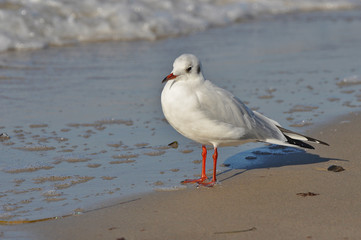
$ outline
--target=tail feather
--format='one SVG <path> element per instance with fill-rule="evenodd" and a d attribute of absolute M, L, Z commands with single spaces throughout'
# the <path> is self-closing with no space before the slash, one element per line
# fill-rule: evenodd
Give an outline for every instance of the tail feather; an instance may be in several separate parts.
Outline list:
<path fill-rule="evenodd" d="M 329 144 L 320 140 L 303 135 L 278 126 L 277 125 L 278 128 L 283 134 L 286 138 L 287 139 L 287 143 L 305 148 L 314 149 L 314 147 L 304 142 L 305 141 L 313 142 L 314 143 L 321 144 L 329 146 Z"/>

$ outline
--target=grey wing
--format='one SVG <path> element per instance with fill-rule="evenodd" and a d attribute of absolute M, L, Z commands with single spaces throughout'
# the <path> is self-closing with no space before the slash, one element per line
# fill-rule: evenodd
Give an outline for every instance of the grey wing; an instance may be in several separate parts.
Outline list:
<path fill-rule="evenodd" d="M 272 139 L 283 142 L 287 140 L 278 128 L 279 124 L 275 121 L 268 118 L 257 112 L 251 110 L 240 100 L 228 91 L 214 85 L 208 81 L 208 85 L 214 90 L 213 98 L 206 101 L 202 101 L 202 107 L 207 108 L 206 114 L 211 118 L 221 122 L 229 124 L 235 127 L 244 128 L 244 135 L 239 137 L 246 139 L 251 139 L 270 142 L 269 140 Z"/>
<path fill-rule="evenodd" d="M 279 123 L 259 113 L 248 108 L 242 101 L 235 97 L 234 96 L 234 101 L 238 108 L 242 110 L 243 115 L 249 131 L 249 134 L 254 136 L 256 140 L 257 139 L 261 141 L 272 142 L 272 139 L 281 141 L 282 142 L 287 141 L 287 140 L 277 126 L 281 126 Z"/>

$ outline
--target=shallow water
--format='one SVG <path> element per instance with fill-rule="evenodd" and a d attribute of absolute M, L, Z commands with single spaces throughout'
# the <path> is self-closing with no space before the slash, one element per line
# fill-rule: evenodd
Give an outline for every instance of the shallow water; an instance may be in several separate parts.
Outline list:
<path fill-rule="evenodd" d="M 1 160 L 0 165 L 0 219 L 6 221 L 44 218 L 82 212 L 101 202 L 147 191 L 182 189 L 181 180 L 199 174 L 201 169 L 200 146 L 176 133 L 164 120 L 160 105 L 161 80 L 171 71 L 173 60 L 183 52 L 195 53 L 202 60 L 204 75 L 218 85 L 228 89 L 254 109 L 278 121 L 284 126 L 303 133 L 312 126 L 352 111 L 359 111 L 361 100 L 361 68 L 359 59 L 361 46 L 361 24 L 360 11 L 340 12 L 319 12 L 271 17 L 234 25 L 224 28 L 217 28 L 187 36 L 150 42 L 106 42 L 58 47 L 35 51 L 5 52 L 0 55 L 0 133 L 6 133 L 10 138 L 0 137 Z M 263 145 L 259 144 L 248 144 L 240 147 L 221 148 L 219 152 L 220 163 L 240 152 Z M 167 146 L 174 141 L 179 143 L 178 149 Z M 229 167 L 219 167 L 219 172 L 226 171 Z M 242 156 L 238 158 L 240 162 L 249 160 Z"/>

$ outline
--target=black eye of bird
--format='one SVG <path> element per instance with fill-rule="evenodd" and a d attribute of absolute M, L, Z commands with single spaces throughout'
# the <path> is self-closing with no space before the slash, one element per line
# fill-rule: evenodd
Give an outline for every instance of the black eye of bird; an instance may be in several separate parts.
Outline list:
<path fill-rule="evenodd" d="M 187 68 L 186 71 L 189 73 L 191 71 L 192 67 L 191 66 Z"/>

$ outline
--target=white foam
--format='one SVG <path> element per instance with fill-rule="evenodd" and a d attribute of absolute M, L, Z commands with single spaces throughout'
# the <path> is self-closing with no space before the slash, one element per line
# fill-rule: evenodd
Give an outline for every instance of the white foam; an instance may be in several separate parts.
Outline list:
<path fill-rule="evenodd" d="M 344 87 L 357 85 L 361 84 L 361 76 L 357 75 L 352 75 L 354 76 L 346 77 L 336 83 L 339 87 Z"/>
<path fill-rule="evenodd" d="M 158 187 L 154 188 L 154 190 L 159 192 L 168 191 L 174 191 L 185 190 L 187 187 L 183 185 L 179 185 L 181 186 L 174 186 L 162 187 Z"/>
<path fill-rule="evenodd" d="M 150 40 L 172 36 L 182 35 L 216 26 L 222 26 L 245 19 L 254 18 L 264 14 L 280 14 L 284 13 L 317 10 L 329 10 L 351 8 L 361 6 L 361 2 L 357 0 L 324 0 L 320 1 L 274 0 L 207 0 L 200 1 L 188 0 L 179 1 L 175 0 L 139 0 L 127 1 L 105 0 L 87 0 L 77 1 L 59 0 L 55 1 L 51 0 L 39 1 L 35 0 L 24 1 L 20 0 L 3 0 L 0 5 L 0 51 L 12 49 L 25 49 L 40 48 L 50 45 L 59 45 L 82 41 L 119 40 L 137 40 L 141 39 Z"/>

